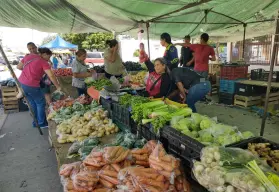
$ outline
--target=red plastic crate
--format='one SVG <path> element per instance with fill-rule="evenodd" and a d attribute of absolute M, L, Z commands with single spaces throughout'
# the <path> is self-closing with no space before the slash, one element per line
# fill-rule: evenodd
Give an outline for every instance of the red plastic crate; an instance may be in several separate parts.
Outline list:
<path fill-rule="evenodd" d="M 223 65 L 225 66 L 221 66 L 221 75 L 220 73 L 221 79 L 233 80 L 241 78 L 247 78 L 248 70 L 248 66 L 233 66 Z"/>

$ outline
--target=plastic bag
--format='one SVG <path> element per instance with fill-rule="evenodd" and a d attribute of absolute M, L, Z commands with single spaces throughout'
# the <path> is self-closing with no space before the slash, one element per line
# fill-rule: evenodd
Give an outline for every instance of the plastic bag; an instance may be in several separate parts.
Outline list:
<path fill-rule="evenodd" d="M 142 149 L 135 149 L 131 150 L 132 159 L 134 165 L 139 165 L 145 167 L 149 167 L 149 153 L 148 149 L 144 148 Z"/>
<path fill-rule="evenodd" d="M 78 152 L 81 147 L 82 146 L 80 142 L 74 142 L 70 147 L 68 150 L 68 156 L 75 155 L 73 154 L 78 154 Z"/>
<path fill-rule="evenodd" d="M 63 164 L 60 169 L 59 174 L 62 176 L 66 177 L 70 177 L 74 174 L 78 173 L 80 170 L 81 162 L 79 161 L 77 162 L 76 162 L 69 164 Z"/>
<path fill-rule="evenodd" d="M 155 140 L 151 140 L 149 141 L 145 144 L 143 148 L 147 149 L 149 154 L 151 154 L 157 145 L 157 141 Z"/>
<path fill-rule="evenodd" d="M 78 173 L 74 175 L 73 174 L 72 180 L 73 178 L 73 185 L 76 190 L 85 191 L 92 191 L 95 187 L 97 184 L 99 180 L 99 176 L 98 176 L 97 172 L 82 171 Z"/>
<path fill-rule="evenodd" d="M 123 148 L 125 147 L 119 146 L 111 146 L 113 147 L 108 147 L 104 148 L 104 152 L 103 157 L 106 163 L 118 163 L 125 160 L 128 156 L 130 152 L 130 150 Z"/>
<path fill-rule="evenodd" d="M 51 94 L 52 100 L 56 101 L 61 100 L 65 98 L 65 93 L 61 91 L 57 90 L 55 91 Z"/>
<path fill-rule="evenodd" d="M 157 144 L 155 148 L 149 157 L 149 161 L 150 167 L 158 171 L 158 172 L 166 177 L 167 177 L 171 184 L 174 184 L 174 180 L 177 176 L 181 175 L 181 171 L 179 170 L 180 166 L 180 161 L 181 160 L 177 159 L 171 155 L 168 155 L 162 145 L 163 144 Z"/>

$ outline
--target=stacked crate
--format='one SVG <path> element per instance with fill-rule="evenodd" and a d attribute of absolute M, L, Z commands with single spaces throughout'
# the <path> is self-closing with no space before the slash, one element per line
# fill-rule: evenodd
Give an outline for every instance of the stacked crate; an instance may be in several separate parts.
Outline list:
<path fill-rule="evenodd" d="M 4 112 L 7 113 L 15 112 L 19 112 L 19 105 L 17 97 L 16 97 L 18 93 L 17 87 L 11 87 L 3 86 L 1 87 L 2 93 L 2 100 L 4 107 Z"/>
<path fill-rule="evenodd" d="M 236 90 L 236 82 L 241 79 L 245 79 L 247 78 L 248 70 L 248 65 L 235 65 L 229 64 L 231 65 L 221 65 L 220 75 L 220 79 L 219 98 L 219 103 L 223 103 L 229 105 L 233 105 L 234 103 L 234 97 Z"/>

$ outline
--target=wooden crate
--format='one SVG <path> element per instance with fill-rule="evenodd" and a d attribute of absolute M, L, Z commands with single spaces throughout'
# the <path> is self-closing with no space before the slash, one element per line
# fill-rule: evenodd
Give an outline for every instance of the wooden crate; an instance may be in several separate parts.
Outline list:
<path fill-rule="evenodd" d="M 209 74 L 219 74 L 220 72 L 220 64 L 209 64 Z"/>
<path fill-rule="evenodd" d="M 247 96 L 235 95 L 234 98 L 234 105 L 237 106 L 244 107 L 246 108 L 252 106 L 261 104 L 261 101 L 262 97 L 260 96 Z"/>
<path fill-rule="evenodd" d="M 11 87 L 3 86 L 2 88 L 1 86 L 2 94 L 2 100 L 4 107 L 4 112 L 7 113 L 15 112 L 19 112 L 19 105 L 17 97 L 16 97 L 18 93 L 17 88 L 18 87 Z"/>
<path fill-rule="evenodd" d="M 279 104 L 279 92 L 275 92 L 277 93 L 270 93 L 268 101 L 268 105 L 270 106 L 271 105 L 275 105 Z M 262 99 L 262 104 L 264 107 L 265 103 L 265 94 Z"/>

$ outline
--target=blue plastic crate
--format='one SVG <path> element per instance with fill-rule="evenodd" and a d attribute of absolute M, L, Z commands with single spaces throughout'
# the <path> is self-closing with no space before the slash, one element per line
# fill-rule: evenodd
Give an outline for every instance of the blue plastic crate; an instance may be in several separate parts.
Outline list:
<path fill-rule="evenodd" d="M 238 81 L 234 80 L 227 80 L 221 79 L 220 82 L 220 87 L 219 91 L 221 92 L 233 94 L 235 93 L 236 83 Z"/>

